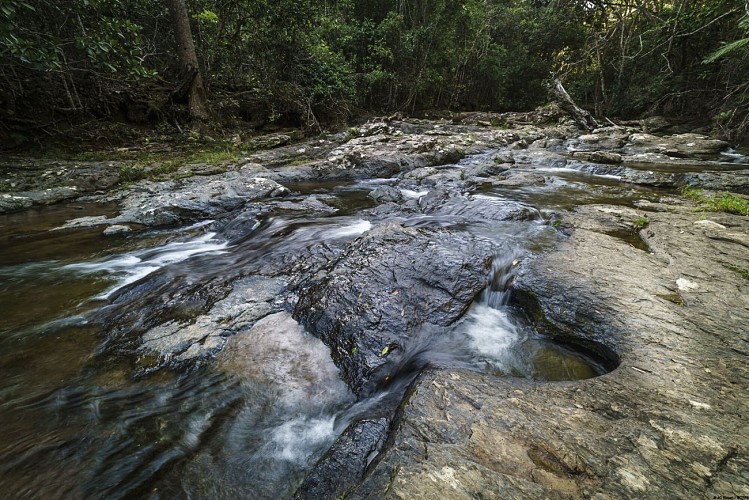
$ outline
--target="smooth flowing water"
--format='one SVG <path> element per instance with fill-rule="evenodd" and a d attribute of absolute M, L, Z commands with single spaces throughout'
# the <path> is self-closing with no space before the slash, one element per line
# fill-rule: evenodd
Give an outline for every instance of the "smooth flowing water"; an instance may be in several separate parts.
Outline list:
<path fill-rule="evenodd" d="M 71 204 L 0 216 L 0 420 L 0 486 L 5 497 L 81 497 L 118 498 L 126 496 L 221 498 L 283 498 L 292 495 L 307 470 L 356 416 L 363 415 L 389 397 L 400 397 L 419 369 L 425 366 L 462 368 L 549 381 L 583 379 L 603 374 L 605 368 L 579 352 L 557 344 L 536 332 L 528 319 L 507 300 L 518 261 L 554 243 L 557 236 L 541 213 L 546 209 L 614 199 L 624 203 L 636 195 L 613 179 L 567 170 L 559 173 L 557 185 L 536 188 L 492 189 L 477 196 L 485 203 L 518 203 L 527 207 L 530 220 L 478 224 L 464 229 L 493 240 L 499 245 L 486 291 L 459 323 L 444 329 L 423 329 L 404 350 L 401 375 L 359 402 L 342 381 L 325 345 L 304 331 L 278 303 L 277 312 L 255 325 L 249 335 L 237 335 L 230 353 L 191 369 L 163 370 L 134 378 L 133 358 L 102 348 L 113 326 L 91 320 L 119 308 L 118 314 L 138 314 L 139 303 L 164 301 L 197 283 L 208 283 L 220 276 L 230 281 L 298 259 L 301 250 L 318 244 L 321 250 L 344 246 L 377 223 L 359 213 L 374 204 L 366 195 L 378 182 L 293 185 L 302 196 L 315 193 L 330 196 L 338 211 L 323 217 L 280 213 L 253 223 L 252 230 L 240 239 L 219 236 L 211 220 L 178 229 L 140 231 L 124 237 L 103 237 L 100 229 L 60 228 L 66 220 L 85 215 L 111 215 L 115 206 Z M 156 275 L 157 286 L 140 290 L 139 284 Z M 405 198 L 419 198 L 427 193 L 404 190 Z M 419 218 L 397 220 L 418 227 Z M 191 316 L 189 309 L 169 314 Z"/>

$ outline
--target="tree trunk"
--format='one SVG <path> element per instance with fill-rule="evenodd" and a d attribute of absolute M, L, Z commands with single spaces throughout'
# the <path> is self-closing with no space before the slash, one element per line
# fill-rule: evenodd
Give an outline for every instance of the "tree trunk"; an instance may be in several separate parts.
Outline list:
<path fill-rule="evenodd" d="M 187 11 L 184 0 L 166 0 L 174 26 L 177 49 L 180 64 L 185 75 L 194 75 L 191 79 L 187 95 L 190 114 L 193 119 L 204 120 L 210 116 L 205 89 L 199 67 Z"/>
<path fill-rule="evenodd" d="M 591 131 L 599 126 L 597 122 L 590 113 L 584 110 L 577 105 L 569 95 L 558 78 L 554 78 L 552 84 L 551 90 L 552 98 L 559 102 L 562 109 L 569 113 L 578 125 L 580 127 L 586 130 Z"/>

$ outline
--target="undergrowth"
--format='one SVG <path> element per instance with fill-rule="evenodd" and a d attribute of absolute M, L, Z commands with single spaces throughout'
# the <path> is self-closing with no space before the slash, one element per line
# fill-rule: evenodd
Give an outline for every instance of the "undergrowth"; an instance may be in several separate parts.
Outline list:
<path fill-rule="evenodd" d="M 728 192 L 712 194 L 706 194 L 702 189 L 690 187 L 684 187 L 681 191 L 682 196 L 693 201 L 699 205 L 701 209 L 708 211 L 719 212 L 724 212 L 741 215 L 749 215 L 749 201 L 741 196 Z"/>

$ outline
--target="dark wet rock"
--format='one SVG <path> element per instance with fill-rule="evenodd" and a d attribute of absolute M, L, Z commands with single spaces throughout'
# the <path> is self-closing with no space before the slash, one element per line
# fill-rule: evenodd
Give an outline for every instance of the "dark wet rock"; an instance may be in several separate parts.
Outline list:
<path fill-rule="evenodd" d="M 400 202 L 403 198 L 401 191 L 397 188 L 390 186 L 379 186 L 369 193 L 370 197 L 379 202 Z"/>
<path fill-rule="evenodd" d="M 217 232 L 219 236 L 232 244 L 235 244 L 246 238 L 261 225 L 260 217 L 264 215 L 270 211 L 268 207 L 263 206 L 253 203 L 241 211 L 233 213 L 227 220 L 222 219 L 212 225 Z"/>
<path fill-rule="evenodd" d="M 121 214 L 110 222 L 130 222 L 150 226 L 169 226 L 201 218 L 212 217 L 239 208 L 249 201 L 286 195 L 290 191 L 271 179 L 256 177 L 245 178 L 240 172 L 231 172 L 207 178 L 195 178 L 157 183 L 148 181 L 142 183 L 126 194 Z"/>
<path fill-rule="evenodd" d="M 393 352 L 402 348 L 411 336 L 426 323 L 447 326 L 459 318 L 486 284 L 486 275 L 493 248 L 489 242 L 466 235 L 437 230 L 421 230 L 390 223 L 377 226 L 352 243 L 343 255 L 331 264 L 324 274 L 302 282 L 294 315 L 309 331 L 323 340 L 330 348 L 333 359 L 341 369 L 344 379 L 355 392 L 360 393 L 365 385 Z"/>
<path fill-rule="evenodd" d="M 418 206 L 423 213 L 430 213 L 435 211 L 445 203 L 445 201 L 455 194 L 443 189 L 431 189 L 426 195 L 420 197 L 418 201 Z"/>
<path fill-rule="evenodd" d="M 685 173 L 679 177 L 679 184 L 717 191 L 728 191 L 745 194 L 749 194 L 749 169 L 726 172 L 715 172 Z"/>
<path fill-rule="evenodd" d="M 464 178 L 479 177 L 479 178 L 486 177 L 495 177 L 505 172 L 511 168 L 511 163 L 504 162 L 500 163 L 496 162 L 491 163 L 473 164 L 464 168 Z"/>
<path fill-rule="evenodd" d="M 729 230 L 694 224 L 690 209 L 676 206 L 672 212 L 649 212 L 650 224 L 642 233 L 655 254 L 638 251 L 616 237 L 578 228 L 558 250 L 526 262 L 515 282 L 516 298 L 525 305 L 541 330 L 620 361 L 619 368 L 607 375 L 570 384 L 546 384 L 453 370 L 423 374 L 404 406 L 392 434 L 392 445 L 348 498 L 475 497 L 617 498 L 630 497 L 711 497 L 749 494 L 749 458 L 741 443 L 749 442 L 744 412 L 749 401 L 742 384 L 748 374 L 744 326 L 749 320 L 748 281 L 726 264 L 749 268 L 745 246 L 730 239 L 711 239 L 712 232 L 749 233 L 749 223 L 742 217 L 726 216 L 734 226 Z"/>
<path fill-rule="evenodd" d="M 489 223 L 512 220 L 519 221 L 540 220 L 542 216 L 538 210 L 518 202 L 510 202 L 500 198 L 483 195 L 454 195 L 437 206 L 424 206 L 423 213 L 431 215 L 460 218 L 464 224 L 469 222 L 474 224 Z"/>
<path fill-rule="evenodd" d="M 648 153 L 664 154 L 671 157 L 682 158 L 713 159 L 718 157 L 720 152 L 728 148 L 728 143 L 702 135 L 688 133 L 661 137 L 643 133 L 641 134 L 632 134 L 624 150 L 628 155 Z"/>
<path fill-rule="evenodd" d="M 300 499 L 339 498 L 343 496 L 362 480 L 367 467 L 383 448 L 390 423 L 389 419 L 384 417 L 376 419 L 363 419 L 349 426 L 339 438 L 334 445 L 318 462 L 304 480 L 294 497 Z"/>

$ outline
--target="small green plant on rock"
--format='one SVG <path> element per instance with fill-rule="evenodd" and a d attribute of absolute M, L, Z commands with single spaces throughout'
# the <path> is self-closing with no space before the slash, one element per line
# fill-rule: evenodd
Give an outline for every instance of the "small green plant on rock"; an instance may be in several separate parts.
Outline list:
<path fill-rule="evenodd" d="M 633 223 L 633 228 L 635 231 L 639 231 L 645 228 L 649 225 L 650 222 L 647 216 L 639 216 Z"/>
<path fill-rule="evenodd" d="M 146 177 L 144 169 L 140 166 L 124 165 L 120 167 L 119 178 L 120 182 L 124 184 L 136 182 Z"/>
<path fill-rule="evenodd" d="M 749 215 L 749 202 L 745 199 L 737 195 L 729 193 L 724 193 L 713 197 L 707 202 L 708 209 L 712 211 L 719 211 L 741 215 Z"/>
<path fill-rule="evenodd" d="M 345 140 L 347 142 L 356 138 L 360 137 L 361 133 L 359 129 L 355 127 L 352 127 L 348 129 L 346 133 Z"/>
<path fill-rule="evenodd" d="M 749 201 L 741 196 L 731 193 L 726 192 L 717 194 L 705 194 L 703 190 L 687 186 L 681 189 L 682 196 L 695 202 L 704 210 L 718 212 L 723 212 L 741 215 L 749 215 Z"/>
<path fill-rule="evenodd" d="M 737 265 L 729 263 L 725 264 L 723 266 L 737 273 L 745 279 L 749 280 L 749 270 Z"/>

